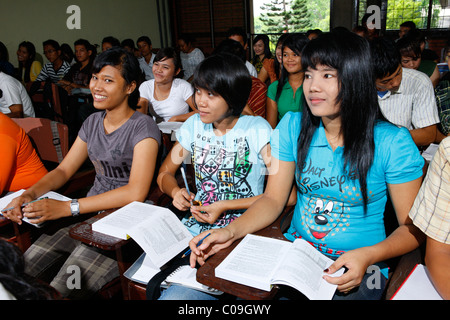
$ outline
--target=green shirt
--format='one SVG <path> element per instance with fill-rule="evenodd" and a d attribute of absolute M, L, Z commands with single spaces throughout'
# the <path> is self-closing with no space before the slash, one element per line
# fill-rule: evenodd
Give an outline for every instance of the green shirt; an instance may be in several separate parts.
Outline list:
<path fill-rule="evenodd" d="M 433 73 L 435 69 L 437 64 L 433 61 L 427 60 L 421 60 L 421 62 L 418 68 L 418 70 L 423 72 L 426 74 L 427 74 L 430 78 Z"/>
<path fill-rule="evenodd" d="M 277 102 L 275 98 L 276 96 L 277 88 L 278 84 L 278 80 L 271 84 L 268 88 L 267 96 L 271 99 L 277 103 L 278 111 L 278 119 L 280 120 L 287 112 L 292 111 L 297 112 L 302 111 L 303 103 L 303 93 L 302 84 L 296 91 L 294 97 L 294 92 L 291 86 L 288 81 L 284 85 L 280 96 Z"/>

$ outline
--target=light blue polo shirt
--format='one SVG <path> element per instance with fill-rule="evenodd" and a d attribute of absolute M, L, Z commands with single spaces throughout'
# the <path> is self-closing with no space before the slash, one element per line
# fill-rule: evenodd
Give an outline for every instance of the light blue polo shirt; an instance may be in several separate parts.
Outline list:
<path fill-rule="evenodd" d="M 387 199 L 387 184 L 396 184 L 408 182 L 421 177 L 424 162 L 407 129 L 398 127 L 386 122 L 379 122 L 375 127 L 375 154 L 373 164 L 367 176 L 368 206 L 365 213 L 359 182 L 355 178 L 354 172 L 348 173 L 343 170 L 343 148 L 339 147 L 333 152 L 327 141 L 322 123 L 314 135 L 311 144 L 310 151 L 300 178 L 297 171 L 296 177 L 298 198 L 290 228 L 285 234 L 286 238 L 292 241 L 296 238 L 303 238 L 311 243 L 321 252 L 335 258 L 347 251 L 361 247 L 374 245 L 386 238 L 383 216 Z M 300 131 L 301 113 L 288 112 L 283 118 L 273 133 L 271 141 L 272 156 L 284 161 L 297 161 L 297 141 Z"/>

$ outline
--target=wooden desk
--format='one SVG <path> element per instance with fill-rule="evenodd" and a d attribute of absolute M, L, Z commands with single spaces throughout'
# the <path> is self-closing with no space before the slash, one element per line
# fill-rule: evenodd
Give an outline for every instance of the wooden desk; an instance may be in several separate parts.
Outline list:
<path fill-rule="evenodd" d="M 145 286 L 131 281 L 122 274 L 132 265 L 142 252 L 142 249 L 132 240 L 124 240 L 93 231 L 92 230 L 92 223 L 115 211 L 112 209 L 106 211 L 78 224 L 69 231 L 71 237 L 84 243 L 108 251 L 115 251 L 119 270 L 121 286 L 123 295 L 125 300 L 140 299 L 145 299 Z M 275 287 L 269 292 L 264 291 L 242 285 L 214 277 L 214 269 L 240 241 L 236 241 L 233 245 L 226 249 L 222 250 L 209 259 L 197 272 L 197 280 L 202 283 L 241 298 L 248 300 L 254 300 L 271 299 L 277 293 L 277 287 Z M 285 239 L 282 233 L 289 224 L 293 207 L 288 207 L 273 224 L 255 234 L 281 239 Z M 124 250 L 124 246 L 127 246 L 127 250 Z"/>
<path fill-rule="evenodd" d="M 215 277 L 215 269 L 237 245 L 241 240 L 234 242 L 231 246 L 218 252 L 207 260 L 205 264 L 198 269 L 197 274 L 197 281 L 207 286 L 215 288 L 219 290 L 246 300 L 263 300 L 272 299 L 278 291 L 278 287 L 274 286 L 270 292 L 265 291 L 250 287 L 240 284 Z M 287 241 L 282 232 L 287 228 L 292 217 L 293 207 L 287 207 L 276 221 L 269 226 L 255 233 L 257 235 L 275 238 Z"/>
<path fill-rule="evenodd" d="M 92 230 L 92 223 L 102 218 L 115 211 L 115 209 L 109 209 L 91 218 L 76 225 L 69 232 L 69 236 L 86 244 L 92 246 L 108 251 L 115 251 L 119 271 L 121 288 L 124 298 L 128 299 L 129 295 L 125 294 L 128 292 L 128 279 L 123 276 L 123 274 L 139 256 L 142 250 L 133 240 L 125 240 L 103 234 Z M 125 246 L 127 250 L 124 250 Z"/>

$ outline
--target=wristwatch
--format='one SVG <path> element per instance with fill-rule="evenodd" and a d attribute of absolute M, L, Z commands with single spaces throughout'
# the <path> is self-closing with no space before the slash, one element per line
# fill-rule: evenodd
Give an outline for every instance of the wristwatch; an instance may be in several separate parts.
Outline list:
<path fill-rule="evenodd" d="M 72 199 L 71 202 L 70 207 L 72 216 L 74 216 L 74 217 L 79 215 L 80 214 L 79 207 L 78 199 Z"/>

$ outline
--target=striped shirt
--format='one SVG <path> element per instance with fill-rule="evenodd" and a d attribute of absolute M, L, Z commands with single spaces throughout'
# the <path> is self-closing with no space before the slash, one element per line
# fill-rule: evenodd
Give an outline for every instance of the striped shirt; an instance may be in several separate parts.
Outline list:
<path fill-rule="evenodd" d="M 436 153 L 433 158 L 427 173 L 409 215 L 415 225 L 420 229 L 429 237 L 435 240 L 446 244 L 450 244 L 450 137 L 443 139 Z"/>
<path fill-rule="evenodd" d="M 439 119 L 433 86 L 430 79 L 423 73 L 413 69 L 403 68 L 402 79 L 399 89 L 395 92 L 388 91 L 383 97 L 378 97 L 380 107 L 385 117 L 394 124 L 405 127 L 409 130 L 423 128 L 438 123 Z"/>
<path fill-rule="evenodd" d="M 152 53 L 152 55 L 149 63 L 147 63 L 144 57 L 137 58 L 141 69 L 145 76 L 145 80 L 149 80 L 154 79 L 153 70 L 152 72 L 153 63 L 155 58 L 155 54 Z"/>
<path fill-rule="evenodd" d="M 37 82 L 45 81 L 50 78 L 53 83 L 56 83 L 61 80 L 64 76 L 69 70 L 70 68 L 70 64 L 64 60 L 63 63 L 56 73 L 55 69 L 54 71 L 53 64 L 51 63 L 46 63 L 43 67 L 40 73 L 36 79 Z"/>

